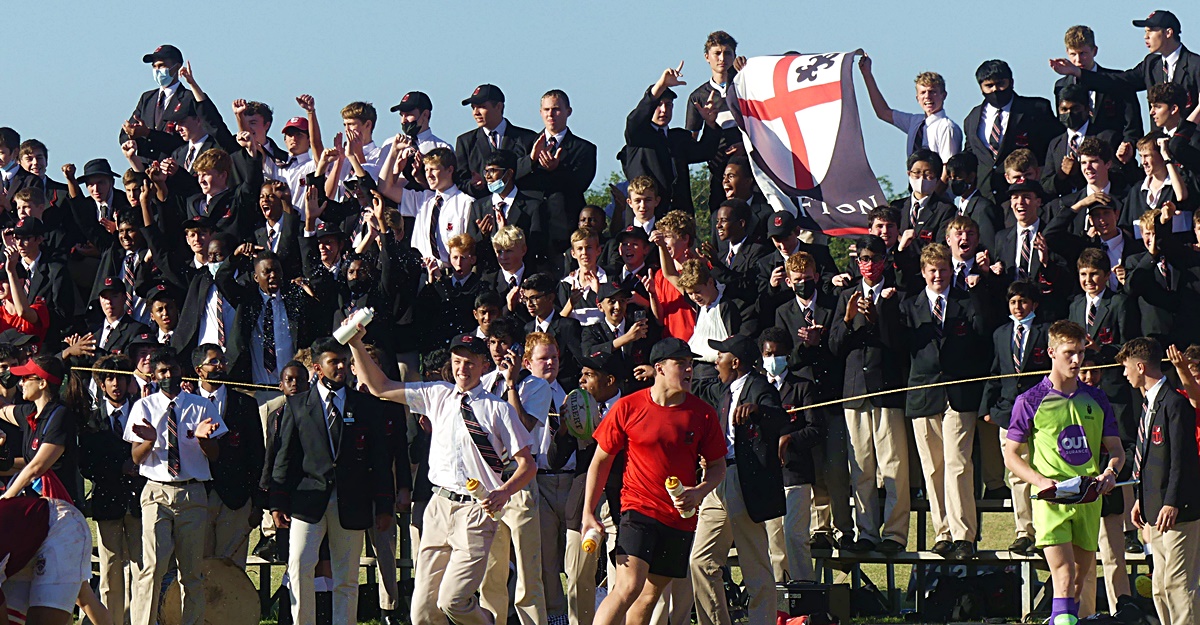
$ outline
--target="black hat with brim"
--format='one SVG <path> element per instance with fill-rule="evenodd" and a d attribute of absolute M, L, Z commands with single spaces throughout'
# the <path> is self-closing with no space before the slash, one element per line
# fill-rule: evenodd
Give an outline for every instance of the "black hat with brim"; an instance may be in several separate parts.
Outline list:
<path fill-rule="evenodd" d="M 650 357 L 650 364 L 656 364 L 661 361 L 672 359 L 683 359 L 690 360 L 700 357 L 694 354 L 687 343 L 678 338 L 670 337 L 661 340 L 655 344 L 651 350 Z"/>

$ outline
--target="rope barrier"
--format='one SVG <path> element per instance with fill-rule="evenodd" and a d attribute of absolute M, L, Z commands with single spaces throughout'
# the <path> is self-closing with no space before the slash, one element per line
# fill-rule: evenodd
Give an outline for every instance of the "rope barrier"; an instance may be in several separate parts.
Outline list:
<path fill-rule="evenodd" d="M 219 380 L 221 384 L 261 390 L 269 390 L 278 391 L 280 387 L 276 386 L 259 384 L 229 380 Z M 102 369 L 90 367 L 72 366 L 69 370 L 93 373 L 117 374 L 126 375 L 136 375 L 136 371 L 131 371 L 107 369 Z M 204 381 L 199 378 L 193 377 L 183 377 L 184 381 L 200 382 Z"/>

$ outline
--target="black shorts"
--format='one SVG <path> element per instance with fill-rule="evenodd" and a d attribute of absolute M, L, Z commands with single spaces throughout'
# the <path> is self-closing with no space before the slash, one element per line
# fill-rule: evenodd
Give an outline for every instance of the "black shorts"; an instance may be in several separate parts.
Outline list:
<path fill-rule="evenodd" d="M 633 511 L 624 511 L 621 516 L 617 535 L 616 554 L 635 557 L 649 563 L 649 574 L 681 579 L 687 576 L 694 533 L 672 528 L 646 515 Z"/>

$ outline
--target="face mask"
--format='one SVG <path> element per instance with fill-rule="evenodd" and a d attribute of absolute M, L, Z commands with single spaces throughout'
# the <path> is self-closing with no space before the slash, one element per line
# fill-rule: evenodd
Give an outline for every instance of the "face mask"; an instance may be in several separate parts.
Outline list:
<path fill-rule="evenodd" d="M 877 260 L 865 261 L 859 260 L 858 265 L 861 275 L 868 279 L 872 284 L 878 284 L 883 276 L 885 265 L 885 260 Z"/>
<path fill-rule="evenodd" d="M 420 127 L 418 123 L 414 122 L 403 122 L 401 125 L 402 133 L 409 137 L 416 137 L 420 132 Z"/>
<path fill-rule="evenodd" d="M 910 187 L 914 193 L 918 193 L 924 196 L 932 195 L 938 181 L 922 178 L 914 178 L 910 176 L 909 179 L 910 183 Z"/>
<path fill-rule="evenodd" d="M 362 278 L 355 278 L 357 279 L 348 280 L 347 283 L 349 290 L 353 293 L 358 294 L 366 292 L 369 288 L 369 284 L 367 280 Z"/>
<path fill-rule="evenodd" d="M 213 277 L 217 274 L 224 261 L 215 261 L 207 263 L 207 267 Z"/>
<path fill-rule="evenodd" d="M 767 374 L 773 377 L 780 377 L 786 372 L 787 364 L 787 356 L 770 356 L 772 357 L 763 356 L 763 367 Z"/>
<path fill-rule="evenodd" d="M 950 180 L 950 189 L 952 194 L 957 197 L 966 197 L 969 193 L 971 189 L 971 184 L 968 180 L 955 179 Z"/>
<path fill-rule="evenodd" d="M 155 68 L 153 71 L 153 75 L 156 82 L 160 87 L 166 87 L 174 82 L 174 77 L 171 75 L 169 70 L 165 68 Z"/>
<path fill-rule="evenodd" d="M 181 390 L 181 378 L 173 376 L 172 377 L 165 379 L 159 381 L 159 388 L 170 395 L 177 395 Z"/>
<path fill-rule="evenodd" d="M 494 194 L 498 194 L 503 191 L 506 185 L 503 179 L 498 179 L 497 181 L 487 183 L 487 187 L 490 192 Z"/>
<path fill-rule="evenodd" d="M 19 384 L 20 380 L 9 371 L 6 371 L 0 374 L 0 387 L 7 389 L 15 388 Z"/>
<path fill-rule="evenodd" d="M 337 382 L 327 378 L 321 377 L 320 383 L 324 385 L 328 390 L 335 392 L 339 390 L 345 386 L 345 384 Z"/>
<path fill-rule="evenodd" d="M 803 280 L 793 284 L 793 289 L 797 296 L 804 300 L 810 300 L 815 292 L 816 286 L 815 282 L 808 280 Z"/>
<path fill-rule="evenodd" d="M 1076 109 L 1066 113 L 1060 113 L 1057 118 L 1062 124 L 1075 131 L 1079 130 L 1088 120 L 1088 116 L 1084 111 Z"/>
<path fill-rule="evenodd" d="M 1015 323 L 1020 323 L 1023 321 L 1018 319 L 1015 315 L 1010 315 L 1010 319 Z M 1036 312 L 1032 312 L 1024 319 L 1033 320 L 1036 316 Z"/>
<path fill-rule="evenodd" d="M 212 382 L 220 382 L 224 381 L 228 379 L 227 372 L 223 371 L 212 371 L 207 375 L 207 379 Z"/>
<path fill-rule="evenodd" d="M 1013 94 L 1011 89 L 1005 89 L 1001 90 L 997 90 L 990 93 L 983 94 L 984 101 L 988 104 L 996 108 L 1001 108 L 1007 105 L 1012 100 Z"/>

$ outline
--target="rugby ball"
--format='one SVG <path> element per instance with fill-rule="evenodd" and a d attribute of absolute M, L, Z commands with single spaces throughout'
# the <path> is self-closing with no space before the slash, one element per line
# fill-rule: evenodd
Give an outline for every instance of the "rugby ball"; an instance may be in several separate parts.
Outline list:
<path fill-rule="evenodd" d="M 585 389 L 579 388 L 568 393 L 561 407 L 560 422 L 572 435 L 581 440 L 590 440 L 594 431 L 596 423 L 599 419 L 598 404 L 594 398 Z"/>

